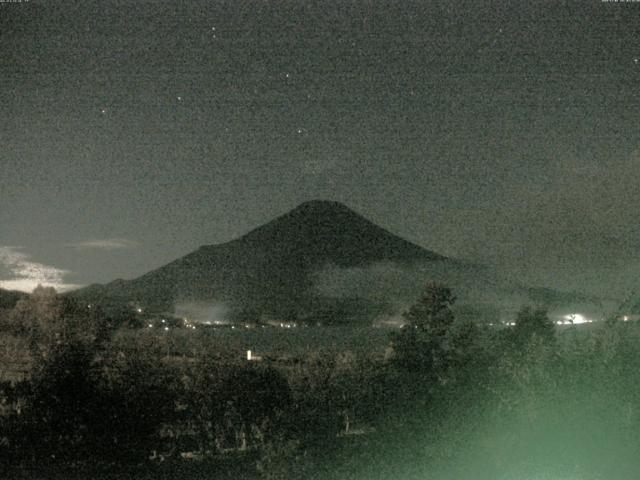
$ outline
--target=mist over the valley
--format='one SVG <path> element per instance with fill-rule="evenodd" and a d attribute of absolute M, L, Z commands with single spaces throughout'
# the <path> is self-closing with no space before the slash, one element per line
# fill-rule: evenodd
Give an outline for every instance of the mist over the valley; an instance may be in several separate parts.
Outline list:
<path fill-rule="evenodd" d="M 446 262 L 433 262 L 404 265 L 391 262 L 381 262 L 365 267 L 342 268 L 335 266 L 327 266 L 314 273 L 314 288 L 321 296 L 338 299 L 358 299 L 371 305 L 373 323 L 396 325 L 404 323 L 402 315 L 416 300 L 427 283 L 432 281 L 454 286 L 456 298 L 455 309 L 460 318 L 473 320 L 480 323 L 492 323 L 511 322 L 517 312 L 522 306 L 530 304 L 546 308 L 556 321 L 568 320 L 576 313 L 590 320 L 602 320 L 615 311 L 618 304 L 614 301 L 607 301 L 595 296 L 559 292 L 549 289 L 528 287 L 511 282 L 489 269 L 470 264 L 452 265 Z"/>
<path fill-rule="evenodd" d="M 209 325 L 221 325 L 229 323 L 228 317 L 229 309 L 224 303 L 211 301 L 209 302 L 197 302 L 180 302 L 175 305 L 173 313 L 180 318 L 186 318 L 193 322 Z"/>

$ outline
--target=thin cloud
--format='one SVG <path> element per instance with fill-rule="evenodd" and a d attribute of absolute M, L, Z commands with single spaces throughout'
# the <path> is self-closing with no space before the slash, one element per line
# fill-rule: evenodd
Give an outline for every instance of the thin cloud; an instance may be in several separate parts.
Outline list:
<path fill-rule="evenodd" d="M 4 272 L 3 278 L 0 278 L 0 288 L 11 290 L 17 290 L 30 292 L 40 284 L 53 287 L 60 291 L 70 290 L 79 287 L 79 285 L 71 284 L 65 282 L 65 277 L 71 272 L 56 267 L 33 261 L 30 255 L 22 251 L 22 247 L 8 246 L 0 246 L 0 270 Z"/>
<path fill-rule="evenodd" d="M 113 238 L 111 239 L 95 239 L 79 242 L 69 244 L 68 246 L 73 248 L 80 249 L 109 250 L 113 250 L 134 248 L 139 245 L 137 242 L 121 238 Z"/>

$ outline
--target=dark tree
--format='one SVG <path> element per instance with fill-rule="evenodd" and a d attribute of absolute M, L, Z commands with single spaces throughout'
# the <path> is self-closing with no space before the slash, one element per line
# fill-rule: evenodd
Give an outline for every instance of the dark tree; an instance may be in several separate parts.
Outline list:
<path fill-rule="evenodd" d="M 288 408 L 291 401 L 289 387 L 286 379 L 275 369 L 268 367 L 258 367 L 251 365 L 230 369 L 222 387 L 226 397 L 227 402 L 233 402 L 244 421 L 258 424 L 265 418 L 273 415 L 276 411 Z"/>
<path fill-rule="evenodd" d="M 404 315 L 409 327 L 423 331 L 433 336 L 443 336 L 448 332 L 454 320 L 454 316 L 451 309 L 456 299 L 449 288 L 430 281 L 426 286 L 423 294 L 419 301 L 410 308 Z"/>
<path fill-rule="evenodd" d="M 535 336 L 545 341 L 552 341 L 555 337 L 555 328 L 553 323 L 548 317 L 546 310 L 541 308 L 534 309 L 529 306 L 522 307 L 517 315 L 515 325 L 513 329 L 513 336 L 516 343 L 523 344 L 527 342 Z"/>
<path fill-rule="evenodd" d="M 80 447 L 83 443 L 86 426 L 94 417 L 90 407 L 94 396 L 93 384 L 88 377 L 93 354 L 88 345 L 78 342 L 71 344 L 57 344 L 48 351 L 46 359 L 41 359 L 38 363 L 38 369 L 33 372 L 32 384 L 33 394 L 27 406 L 25 415 L 28 420 L 27 424 L 36 427 L 25 432 L 25 440 L 31 435 L 27 448 L 43 449 L 47 452 L 59 458 L 70 458 L 79 453 Z"/>
<path fill-rule="evenodd" d="M 452 349 L 450 343 L 450 333 L 454 320 L 454 316 L 451 308 L 456 299 L 449 288 L 431 281 L 426 286 L 422 297 L 403 315 L 407 321 L 400 334 L 395 336 L 394 347 L 397 362 L 403 367 L 412 371 L 417 371 L 428 376 L 442 380 L 445 373 L 451 362 Z"/>

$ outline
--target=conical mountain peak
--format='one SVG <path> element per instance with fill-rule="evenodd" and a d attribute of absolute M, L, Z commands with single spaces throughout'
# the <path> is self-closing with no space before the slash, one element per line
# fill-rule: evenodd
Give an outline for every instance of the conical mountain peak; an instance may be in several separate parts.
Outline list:
<path fill-rule="evenodd" d="M 317 293 L 313 288 L 314 275 L 326 267 L 359 268 L 382 262 L 411 265 L 417 262 L 440 262 L 446 258 L 401 238 L 380 227 L 341 203 L 333 201 L 315 200 L 300 204 L 292 210 L 253 230 L 241 237 L 226 243 L 206 246 L 134 280 L 107 286 L 105 293 L 122 299 L 139 301 L 166 310 L 182 299 L 205 301 L 215 299 L 236 310 L 248 310 L 276 315 L 305 311 L 315 305 Z"/>
<path fill-rule="evenodd" d="M 292 212 L 351 212 L 355 214 L 355 212 L 342 203 L 337 201 L 325 200 L 310 200 L 302 203 L 292 210 Z"/>

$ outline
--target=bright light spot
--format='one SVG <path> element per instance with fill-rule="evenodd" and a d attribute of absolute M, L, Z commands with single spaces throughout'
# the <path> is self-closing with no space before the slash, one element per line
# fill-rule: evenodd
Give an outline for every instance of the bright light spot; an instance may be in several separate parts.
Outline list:
<path fill-rule="evenodd" d="M 152 328 L 153 326 L 153 324 L 148 324 L 148 328 Z"/>
<path fill-rule="evenodd" d="M 166 331 L 170 330 L 169 329 L 169 327 L 165 326 L 164 329 Z"/>
<path fill-rule="evenodd" d="M 625 315 L 624 317 L 623 315 L 623 321 L 625 321 L 625 322 L 629 320 L 629 316 Z"/>
<path fill-rule="evenodd" d="M 583 315 L 578 313 L 573 313 L 575 314 L 570 314 L 566 315 L 563 317 L 566 321 L 561 323 L 570 324 L 575 324 L 592 323 L 592 320 L 588 319 L 584 316 Z"/>
<path fill-rule="evenodd" d="M 136 309 L 137 313 L 141 313 L 143 312 L 142 308 L 138 308 Z"/>

